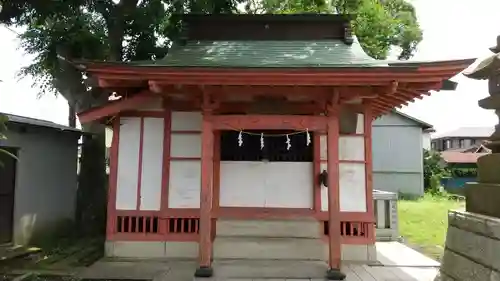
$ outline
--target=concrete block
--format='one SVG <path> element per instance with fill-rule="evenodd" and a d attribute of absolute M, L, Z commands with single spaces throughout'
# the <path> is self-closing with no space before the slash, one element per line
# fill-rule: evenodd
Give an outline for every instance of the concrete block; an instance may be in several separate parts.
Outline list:
<path fill-rule="evenodd" d="M 308 238 L 321 238 L 320 227 L 320 222 L 312 219 L 280 220 L 274 220 L 270 219 L 262 220 L 245 220 L 223 219 L 217 220 L 217 236 L 234 236 L 257 237 L 285 237 Z"/>
<path fill-rule="evenodd" d="M 464 281 L 469 281 L 490 280 L 491 270 L 473 261 L 462 256 L 456 254 L 449 250 L 445 250 L 443 257 L 441 268 L 442 273 L 446 274 L 454 279 Z"/>
<path fill-rule="evenodd" d="M 367 245 L 348 245 L 345 244 L 341 245 L 341 259 L 347 261 L 368 261 L 369 258 L 368 253 L 368 249 Z"/>
<path fill-rule="evenodd" d="M 341 244 L 341 259 L 345 261 L 364 262 L 377 262 L 377 253 L 375 245 L 361 245 Z M 325 261 L 328 261 L 329 253 L 329 248 L 328 243 L 324 243 L 324 253 L 323 257 Z"/>
<path fill-rule="evenodd" d="M 446 242 L 446 247 L 459 254 L 469 257 L 478 262 L 482 264 L 487 264 L 491 261 L 492 257 L 492 247 L 495 246 L 494 241 L 487 237 L 474 233 L 464 230 L 459 229 L 453 226 L 449 226 L 447 233 Z M 495 250 L 500 250 L 499 248 Z"/>
<path fill-rule="evenodd" d="M 498 198 L 500 198 L 500 184 L 486 183 L 467 183 L 465 189 L 466 199 L 466 211 L 474 213 L 486 215 L 494 217 L 500 218 L 500 204 L 498 204 Z"/>
<path fill-rule="evenodd" d="M 113 251 L 114 257 L 135 258 L 161 258 L 165 257 L 165 242 L 151 241 L 115 241 L 113 247 Z"/>
<path fill-rule="evenodd" d="M 188 241 L 190 242 L 165 242 L 165 257 L 170 258 L 198 258 L 198 242 Z"/>
<path fill-rule="evenodd" d="M 105 241 L 105 257 L 114 257 L 114 241 Z"/>
<path fill-rule="evenodd" d="M 448 216 L 448 222 L 450 226 L 454 226 L 460 229 L 465 230 L 472 231 L 478 233 L 487 234 L 487 226 L 486 224 L 487 216 L 477 214 L 468 212 L 460 211 L 449 211 Z"/>
<path fill-rule="evenodd" d="M 221 237 L 219 236 L 215 239 L 213 247 L 214 253 L 214 258 L 225 259 L 273 259 L 296 260 L 323 260 L 324 243 L 320 239 L 300 238 L 291 238 L 247 237 Z"/>
<path fill-rule="evenodd" d="M 495 153 L 493 154 L 485 155 L 481 157 L 477 160 L 477 167 L 478 165 L 477 174 L 477 180 L 482 183 L 500 183 L 500 174 L 498 171 L 498 167 L 500 167 L 500 153 Z"/>

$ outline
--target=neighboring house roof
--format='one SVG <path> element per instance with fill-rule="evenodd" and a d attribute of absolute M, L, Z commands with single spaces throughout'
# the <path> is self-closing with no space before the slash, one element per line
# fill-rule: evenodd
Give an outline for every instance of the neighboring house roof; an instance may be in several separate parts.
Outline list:
<path fill-rule="evenodd" d="M 433 125 L 430 124 L 416 118 L 396 110 L 392 110 L 392 112 L 403 117 L 412 121 L 420 125 L 424 131 L 429 132 L 433 132 L 434 130 Z"/>
<path fill-rule="evenodd" d="M 446 163 L 476 163 L 478 158 L 485 155 L 487 155 L 490 153 L 472 153 L 468 152 L 450 151 L 442 151 L 441 155 L 443 159 Z"/>
<path fill-rule="evenodd" d="M 487 141 L 483 141 L 485 142 L 477 144 L 468 147 L 466 148 L 460 148 L 445 150 L 448 151 L 453 152 L 472 153 L 489 153 L 492 151 L 483 144 L 487 143 Z"/>
<path fill-rule="evenodd" d="M 462 127 L 455 130 L 437 135 L 432 137 L 434 138 L 432 139 L 451 138 L 457 138 L 461 137 L 466 138 L 486 138 L 490 137 L 493 133 L 494 131 L 494 127 Z"/>
<path fill-rule="evenodd" d="M 62 131 L 69 131 L 81 133 L 81 130 L 67 126 L 62 125 L 49 121 L 22 116 L 10 114 L 0 112 L 0 114 L 7 116 L 8 120 L 9 120 L 8 123 L 13 123 L 29 125 L 33 126 L 49 128 Z"/>

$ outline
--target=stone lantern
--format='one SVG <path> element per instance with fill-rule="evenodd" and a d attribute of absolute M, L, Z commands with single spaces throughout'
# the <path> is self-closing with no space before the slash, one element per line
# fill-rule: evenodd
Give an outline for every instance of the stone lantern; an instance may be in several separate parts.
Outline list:
<path fill-rule="evenodd" d="M 488 144 L 486 146 L 492 150 L 492 154 L 481 157 L 478 161 L 477 182 L 468 183 L 466 189 L 466 211 L 500 218 L 500 206 L 499 202 L 500 198 L 500 122 L 495 127 L 494 133 L 490 136 Z M 494 54 L 484 60 L 475 68 L 464 73 L 465 76 L 474 79 L 488 79 L 488 88 L 490 96 L 479 101 L 479 106 L 485 109 L 494 110 L 500 121 L 500 36 L 497 36 L 497 46 L 489 48 Z"/>
<path fill-rule="evenodd" d="M 486 155 L 479 158 L 477 164 L 477 182 L 471 182 L 466 184 L 466 211 L 458 210 L 450 210 L 448 216 L 448 227 L 446 239 L 446 245 L 439 274 L 435 281 L 466 281 L 470 280 L 485 281 L 500 280 L 500 124 L 498 124 L 487 145 L 492 150 L 492 154 Z M 497 46 L 490 48 L 494 54 L 484 60 L 476 67 L 464 73 L 467 77 L 480 80 L 487 79 L 490 96 L 479 101 L 479 106 L 485 109 L 492 110 L 500 117 L 500 36 L 497 36 Z"/>

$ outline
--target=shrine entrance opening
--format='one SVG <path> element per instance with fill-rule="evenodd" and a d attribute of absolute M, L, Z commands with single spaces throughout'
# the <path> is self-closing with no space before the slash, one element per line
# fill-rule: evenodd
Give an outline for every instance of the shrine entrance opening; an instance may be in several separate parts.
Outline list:
<path fill-rule="evenodd" d="M 281 130 L 251 130 L 242 132 L 234 131 L 221 131 L 220 142 L 220 207 L 261 208 L 296 208 L 312 210 L 314 202 L 313 195 L 314 182 L 313 177 L 313 154 L 312 133 L 303 131 Z"/>

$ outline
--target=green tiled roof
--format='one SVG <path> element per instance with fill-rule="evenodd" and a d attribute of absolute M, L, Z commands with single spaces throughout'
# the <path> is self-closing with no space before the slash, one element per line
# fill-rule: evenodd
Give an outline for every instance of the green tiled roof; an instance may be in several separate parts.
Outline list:
<path fill-rule="evenodd" d="M 157 61 L 134 63 L 134 65 L 149 66 L 188 67 L 259 67 L 264 68 L 281 67 L 337 67 L 388 66 L 384 62 L 375 60 L 367 55 L 356 40 L 350 46 L 339 40 L 322 40 L 320 41 L 188 41 L 183 45 L 175 43 L 165 58 Z"/>

